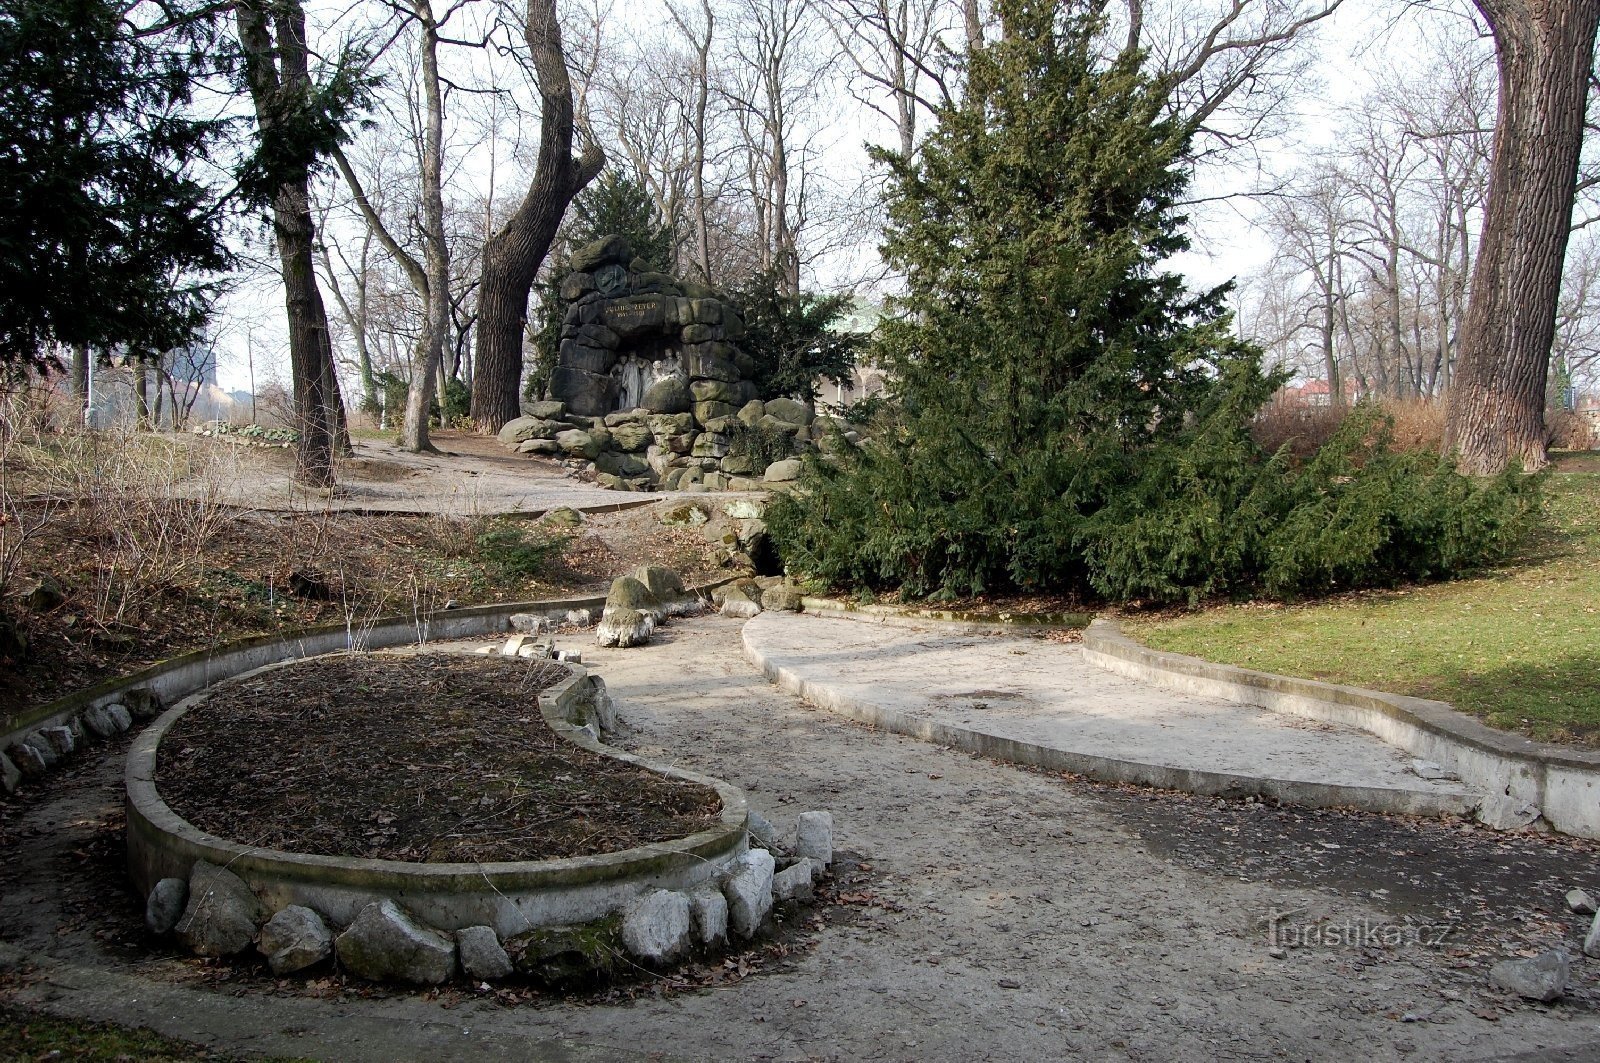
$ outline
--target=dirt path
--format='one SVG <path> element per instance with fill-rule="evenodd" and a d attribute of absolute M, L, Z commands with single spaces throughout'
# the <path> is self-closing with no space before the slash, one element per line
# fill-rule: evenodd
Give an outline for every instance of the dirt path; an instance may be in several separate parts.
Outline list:
<path fill-rule="evenodd" d="M 230 1049 L 343 1059 L 583 1058 L 992 1060 L 1481 1059 L 1549 1048 L 1600 1047 L 1599 963 L 1577 961 L 1574 996 L 1549 1009 L 1508 1001 L 1486 991 L 1483 962 L 1510 949 L 1575 944 L 1581 929 L 1560 907 L 1570 885 L 1600 885 L 1592 844 L 1334 812 L 1313 813 L 1096 786 L 1012 768 L 852 725 L 776 692 L 743 660 L 735 623 L 705 619 L 671 624 L 653 646 L 628 651 L 585 651 L 622 704 L 627 746 L 735 781 L 780 828 L 811 807 L 833 811 L 851 903 L 825 909 L 810 946 L 722 988 L 610 1003 L 541 1001 L 512 1007 L 458 993 L 366 999 L 252 978 L 143 949 L 131 900 L 117 892 L 118 779 L 113 758 L 84 765 L 10 820 L 0 883 L 0 966 L 13 966 L 0 994 L 53 1011 L 136 1024 Z M 1270 949 L 1265 922 L 1273 912 L 1295 912 L 1285 923 L 1380 930 L 1369 944 Z M 1382 931 L 1410 920 L 1413 939 L 1435 934 L 1434 923 L 1456 921 L 1443 945 L 1382 946 Z"/>

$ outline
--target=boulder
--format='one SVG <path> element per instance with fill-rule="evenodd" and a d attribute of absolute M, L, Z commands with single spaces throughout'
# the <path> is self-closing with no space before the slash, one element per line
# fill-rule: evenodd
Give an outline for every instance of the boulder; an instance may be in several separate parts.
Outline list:
<path fill-rule="evenodd" d="M 727 402 L 719 401 L 704 401 L 694 403 L 693 410 L 695 420 L 703 426 L 717 418 L 730 417 L 736 412 L 736 407 Z"/>
<path fill-rule="evenodd" d="M 188 895 L 188 882 L 180 878 L 170 877 L 159 880 L 152 889 L 147 899 L 145 917 L 145 924 L 148 931 L 156 936 L 165 936 L 173 931 L 184 914 Z"/>
<path fill-rule="evenodd" d="M 494 930 L 487 926 L 471 926 L 458 931 L 456 935 L 460 966 L 467 976 L 476 981 L 492 981 L 502 979 L 510 975 L 514 969 L 511 961 Z"/>
<path fill-rule="evenodd" d="M 125 732 L 132 727 L 132 716 L 124 706 L 114 703 L 106 705 L 92 707 L 84 712 L 80 718 L 84 729 L 97 738 L 106 739 Z"/>
<path fill-rule="evenodd" d="M 724 403 L 734 407 L 729 414 L 736 414 L 738 410 L 737 404 L 743 400 L 743 390 L 738 381 L 730 381 L 708 380 L 695 380 L 690 386 L 692 396 L 696 403 Z"/>
<path fill-rule="evenodd" d="M 648 963 L 668 964 L 688 953 L 692 944 L 692 921 L 690 900 L 684 894 L 659 888 L 639 898 L 624 910 L 621 926 L 622 943 L 629 954 Z"/>
<path fill-rule="evenodd" d="M 187 906 L 175 927 L 179 940 L 198 955 L 219 957 L 235 955 L 251 946 L 263 917 L 260 902 L 248 885 L 232 872 L 205 861 L 196 861 L 189 877 Z"/>
<path fill-rule="evenodd" d="M 776 398 L 767 401 L 764 405 L 764 413 L 780 421 L 794 425 L 808 425 L 813 421 L 813 411 L 800 401 L 789 398 Z"/>
<path fill-rule="evenodd" d="M 763 591 L 761 597 L 761 605 L 764 610 L 777 611 L 800 612 L 803 604 L 803 597 L 798 588 L 788 584 L 778 584 Z"/>
<path fill-rule="evenodd" d="M 803 467 L 802 462 L 797 458 L 789 458 L 772 463 L 766 470 L 763 476 L 764 482 L 771 483 L 789 482 L 798 479 Z"/>
<path fill-rule="evenodd" d="M 684 604 L 692 599 L 685 588 L 681 578 L 676 572 L 663 566 L 646 564 L 638 567 L 630 574 L 644 585 L 652 596 L 665 607 L 667 615 L 683 615 L 688 611 Z"/>
<path fill-rule="evenodd" d="M 605 973 L 611 969 L 622 950 L 616 920 L 611 919 L 592 924 L 541 927 L 506 941 L 506 949 L 517 971 L 547 983 L 559 983 Z"/>
<path fill-rule="evenodd" d="M 1570 960 L 1565 952 L 1557 949 L 1548 951 L 1532 959 L 1509 959 L 1495 964 L 1490 971 L 1490 983 L 1495 987 L 1532 1000 L 1548 1003 L 1560 998 L 1564 993 L 1570 974 Z"/>
<path fill-rule="evenodd" d="M 1573 889 L 1566 894 L 1565 900 L 1569 910 L 1577 914 L 1594 915 L 1597 911 L 1597 904 L 1593 896 L 1583 889 Z"/>
<path fill-rule="evenodd" d="M 771 822 L 755 809 L 749 809 L 747 815 L 747 829 L 752 843 L 771 852 L 778 853 L 787 851 L 779 839 L 777 830 Z"/>
<path fill-rule="evenodd" d="M 513 448 L 517 453 L 543 455 L 554 455 L 562 452 L 560 446 L 553 439 L 535 438 L 520 442 Z"/>
<path fill-rule="evenodd" d="M 595 457 L 595 465 L 600 472 L 626 479 L 651 473 L 648 463 L 636 454 L 618 452 L 609 450 L 602 452 Z M 619 428 L 618 433 L 625 429 Z"/>
<path fill-rule="evenodd" d="M 764 403 L 758 399 L 752 399 L 739 409 L 736 416 L 739 421 L 748 426 L 756 426 L 765 414 Z"/>
<path fill-rule="evenodd" d="M 764 515 L 767 503 L 761 499 L 734 499 L 724 504 L 723 511 L 728 517 L 737 520 L 761 519 Z"/>
<path fill-rule="evenodd" d="M 366 905 L 348 929 L 337 938 L 336 947 L 340 964 L 361 977 L 376 981 L 391 980 L 419 984 L 437 984 L 447 980 L 455 969 L 455 945 L 449 938 L 437 931 L 414 921 L 392 901 L 386 899 Z"/>
<path fill-rule="evenodd" d="M 584 522 L 584 517 L 582 513 L 570 507 L 562 506 L 549 510 L 538 519 L 538 523 L 547 527 L 574 529 L 582 526 Z"/>
<path fill-rule="evenodd" d="M 159 696 L 148 687 L 125 690 L 122 695 L 122 703 L 135 720 L 143 721 L 152 719 L 162 712 L 163 704 Z"/>
<path fill-rule="evenodd" d="M 721 472 L 731 475 L 747 475 L 756 472 L 756 459 L 750 455 L 730 453 L 721 459 L 719 468 Z"/>
<path fill-rule="evenodd" d="M 564 423 L 556 420 L 527 416 L 521 416 L 506 422 L 496 437 L 504 445 L 511 447 L 532 439 L 552 439 L 567 427 Z"/>
<path fill-rule="evenodd" d="M 43 737 L 59 757 L 69 756 L 76 751 L 76 737 L 68 726 L 51 726 L 40 729 L 37 733 Z"/>
<path fill-rule="evenodd" d="M 17 589 L 17 596 L 28 609 L 37 612 L 47 612 L 61 605 L 66 599 L 66 593 L 59 581 L 49 574 L 43 574 L 36 577 L 23 581 Z"/>
<path fill-rule="evenodd" d="M 689 378 L 698 380 L 711 379 L 731 382 L 741 380 L 741 373 L 730 356 L 716 350 L 726 345 L 712 343 L 686 346 L 682 355 L 684 368 Z M 736 412 L 730 409 L 729 414 Z"/>
<path fill-rule="evenodd" d="M 577 456 L 592 460 L 600 453 L 601 448 L 592 433 L 577 429 L 568 429 L 557 434 L 554 439 L 564 452 L 570 455 Z"/>
<path fill-rule="evenodd" d="M 759 848 L 744 852 L 733 864 L 728 877 L 721 888 L 728 905 L 729 924 L 735 933 L 744 938 L 753 937 L 772 908 L 772 890 L 775 862 L 771 853 Z"/>
<path fill-rule="evenodd" d="M 23 773 L 4 752 L 0 752 L 0 790 L 7 794 L 14 793 L 23 781 Z"/>
<path fill-rule="evenodd" d="M 284 975 L 296 972 L 321 962 L 333 952 L 333 935 L 319 914 L 311 909 L 297 905 L 290 905 L 273 915 L 262 927 L 257 947 L 275 974 Z"/>
<path fill-rule="evenodd" d="M 555 420 L 564 416 L 567 412 L 565 404 L 559 401 L 551 400 L 526 401 L 522 405 L 522 412 L 525 417 Z"/>
<path fill-rule="evenodd" d="M 706 524 L 710 518 L 710 507 L 703 503 L 692 501 L 676 503 L 661 512 L 659 519 L 662 524 L 670 526 L 698 526 Z"/>
<path fill-rule="evenodd" d="M 569 302 L 575 301 L 595 290 L 593 275 L 587 272 L 577 272 L 569 275 L 562 280 L 559 291 L 562 299 Z"/>
<path fill-rule="evenodd" d="M 23 779 L 38 779 L 46 774 L 50 765 L 37 747 L 30 745 L 25 741 L 10 747 L 6 754 L 8 760 Z"/>
<path fill-rule="evenodd" d="M 596 641 L 598 645 L 626 648 L 647 643 L 654 631 L 656 623 L 650 614 L 633 609 L 613 609 L 608 606 L 596 628 Z"/>
<path fill-rule="evenodd" d="M 815 859 L 824 867 L 831 865 L 833 854 L 833 825 L 831 813 L 824 811 L 811 811 L 800 814 L 797 821 L 795 852 L 797 856 Z"/>
<path fill-rule="evenodd" d="M 628 423 L 614 428 L 612 432 L 612 445 L 619 450 L 631 453 L 641 451 L 650 445 L 653 439 L 653 435 L 648 426 L 642 423 Z"/>
<path fill-rule="evenodd" d="M 1589 957 L 1600 958 L 1600 914 L 1597 914 L 1591 924 L 1583 945 L 1584 954 Z"/>
<path fill-rule="evenodd" d="M 688 893 L 694 940 L 703 946 L 714 946 L 726 941 L 728 929 L 728 903 L 721 891 L 711 884 L 703 882 Z"/>
<path fill-rule="evenodd" d="M 720 434 L 708 431 L 702 433 L 696 438 L 691 453 L 693 457 L 715 459 L 719 461 L 730 452 L 730 443 L 727 437 Z"/>
<path fill-rule="evenodd" d="M 741 589 L 736 587 L 730 587 L 723 596 L 723 601 L 719 611 L 722 616 L 737 619 L 748 619 L 757 615 L 762 611 L 762 607 Z"/>
<path fill-rule="evenodd" d="M 35 731 L 25 736 L 21 745 L 35 752 L 43 765 L 42 771 L 54 767 L 59 759 L 59 754 L 50 740 L 39 731 Z"/>
<path fill-rule="evenodd" d="M 695 430 L 695 422 L 687 404 L 682 412 L 652 414 L 646 419 L 646 423 L 659 446 L 666 446 L 671 438 L 688 433 L 692 434 Z"/>
<path fill-rule="evenodd" d="M 602 266 L 612 264 L 627 264 L 634 258 L 633 250 L 628 240 L 623 237 L 615 235 L 608 235 L 585 245 L 573 252 L 569 264 L 575 272 L 590 273 Z"/>
<path fill-rule="evenodd" d="M 605 611 L 631 609 L 647 614 L 657 621 L 664 620 L 667 614 L 666 606 L 638 576 L 638 570 L 631 574 L 618 577 L 612 583 L 605 604 Z"/>

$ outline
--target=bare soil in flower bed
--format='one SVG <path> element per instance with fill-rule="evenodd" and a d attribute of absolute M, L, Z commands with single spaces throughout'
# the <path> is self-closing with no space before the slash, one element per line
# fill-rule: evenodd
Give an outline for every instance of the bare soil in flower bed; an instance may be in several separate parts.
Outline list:
<path fill-rule="evenodd" d="M 576 747 L 552 732 L 538 712 L 538 693 L 565 678 L 566 670 L 548 662 L 448 653 L 324 658 L 275 669 L 221 687 L 177 722 L 162 740 L 157 771 L 157 790 L 175 812 L 207 833 L 246 844 L 291 852 L 423 862 L 475 862 L 552 859 L 608 852 L 684 837 L 716 825 L 721 803 L 714 789 L 656 774 Z"/>

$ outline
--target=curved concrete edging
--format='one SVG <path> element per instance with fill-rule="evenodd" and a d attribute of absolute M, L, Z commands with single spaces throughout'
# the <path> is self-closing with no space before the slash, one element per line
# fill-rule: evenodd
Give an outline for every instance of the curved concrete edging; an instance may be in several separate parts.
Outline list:
<path fill-rule="evenodd" d="M 1418 757 L 1433 761 L 1455 772 L 1468 784 L 1487 793 L 1504 793 L 1537 806 L 1554 829 L 1580 837 L 1600 839 L 1600 753 L 1538 742 L 1495 730 L 1443 702 L 1254 671 L 1145 647 L 1128 637 L 1113 620 L 1096 619 L 1083 634 L 1084 659 L 1116 674 L 1189 693 L 1209 696 L 1363 730 Z"/>
<path fill-rule="evenodd" d="M 970 727 L 920 718 L 841 693 L 837 688 L 807 678 L 764 651 L 750 635 L 750 621 L 740 634 L 748 658 L 780 689 L 862 723 L 896 733 L 1009 762 L 1083 775 L 1100 781 L 1140 785 L 1206 795 L 1259 795 L 1285 803 L 1315 807 L 1346 807 L 1384 813 L 1430 816 L 1460 815 L 1470 812 L 1476 801 L 1467 796 L 1366 786 L 1281 779 L 1178 767 L 1078 752 L 990 733 Z"/>
<path fill-rule="evenodd" d="M 718 779 L 653 762 L 603 745 L 584 727 L 598 715 L 596 684 L 580 666 L 563 665 L 571 675 L 538 697 L 543 721 L 565 740 L 581 748 L 661 774 L 712 787 L 722 802 L 720 826 L 684 838 L 600 855 L 555 860 L 432 864 L 294 853 L 256 848 L 205 833 L 177 815 L 160 797 L 155 780 L 160 741 L 177 721 L 206 699 L 203 691 L 168 711 L 137 738 L 129 754 L 126 774 L 128 859 L 131 877 L 144 895 L 165 877 L 187 878 L 196 859 L 226 867 L 251 885 L 270 913 L 295 903 L 314 909 L 336 925 L 347 926 L 368 903 L 392 898 L 431 926 L 448 931 L 486 924 L 503 939 L 542 926 L 583 923 L 604 917 L 650 888 L 686 889 L 713 877 L 747 848 L 747 801 L 741 790 Z"/>
<path fill-rule="evenodd" d="M 819 615 L 847 616 L 853 619 L 889 624 L 913 624 L 934 623 L 953 625 L 975 630 L 1001 630 L 1011 632 L 1034 630 L 1042 631 L 1083 628 L 1091 622 L 1093 615 L 1072 613 L 1049 614 L 1049 620 L 1025 614 L 987 617 L 955 611 L 913 607 L 843 602 L 831 598 L 802 597 L 802 611 Z"/>

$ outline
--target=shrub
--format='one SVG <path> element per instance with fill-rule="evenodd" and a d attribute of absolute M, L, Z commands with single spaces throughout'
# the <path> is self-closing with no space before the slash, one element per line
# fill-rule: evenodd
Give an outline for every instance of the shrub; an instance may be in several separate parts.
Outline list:
<path fill-rule="evenodd" d="M 514 520 L 497 519 L 489 521 L 474 539 L 478 559 L 497 579 L 508 582 L 539 577 L 549 564 L 564 553 L 571 536 L 553 532 L 544 527 Z"/>
<path fill-rule="evenodd" d="M 761 469 L 772 463 L 794 455 L 795 449 L 793 437 L 782 430 L 737 422 L 729 430 L 729 455 L 752 458 Z"/>

